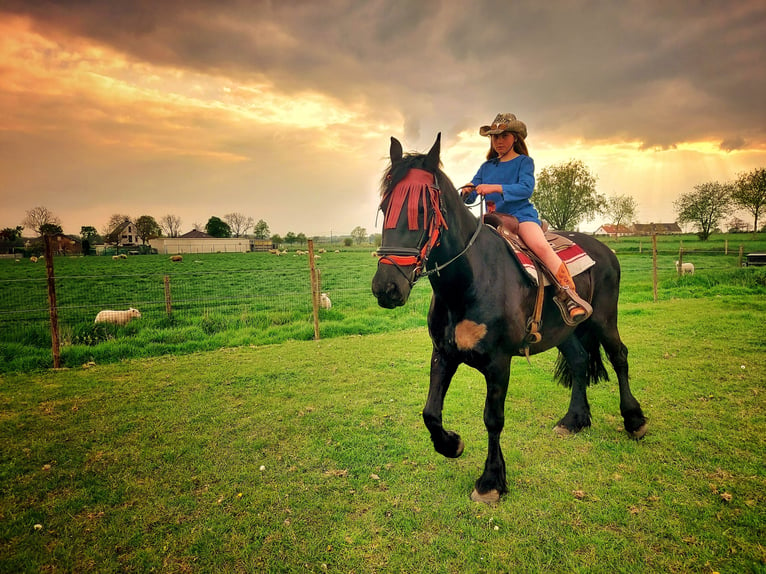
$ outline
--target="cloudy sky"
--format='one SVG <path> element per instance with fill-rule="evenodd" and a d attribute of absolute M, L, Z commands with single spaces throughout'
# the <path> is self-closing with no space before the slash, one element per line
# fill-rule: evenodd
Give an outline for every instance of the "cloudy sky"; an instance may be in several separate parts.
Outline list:
<path fill-rule="evenodd" d="M 538 169 L 577 158 L 596 176 L 600 193 L 635 197 L 641 222 L 674 221 L 673 200 L 702 182 L 731 180 L 739 173 L 766 166 L 766 8 L 764 0 L 698 1 L 638 0 L 634 1 L 282 0 L 45 1 L 3 0 L 0 13 L 0 227 L 16 227 L 30 208 L 43 205 L 60 217 L 65 233 L 77 233 L 87 224 L 102 230 L 111 214 L 180 216 L 183 230 L 235 211 L 267 222 L 272 233 L 347 234 L 357 225 L 375 233 L 379 178 L 386 163 L 390 136 L 397 136 L 407 150 L 425 151 L 441 131 L 444 169 L 457 186 L 472 178 L 489 145 L 477 132 L 499 112 L 513 112 L 529 126 L 528 146 Z"/>

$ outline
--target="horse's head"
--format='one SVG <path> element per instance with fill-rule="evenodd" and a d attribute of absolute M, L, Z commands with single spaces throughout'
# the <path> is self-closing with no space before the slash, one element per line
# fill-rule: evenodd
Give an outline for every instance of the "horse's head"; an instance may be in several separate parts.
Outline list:
<path fill-rule="evenodd" d="M 405 305 L 412 287 L 423 271 L 431 251 L 438 243 L 441 231 L 447 227 L 442 207 L 438 179 L 440 160 L 440 133 L 428 154 L 403 154 L 401 143 L 392 136 L 390 150 L 391 165 L 383 177 L 380 208 L 384 215 L 382 243 L 378 251 L 379 259 L 377 271 L 372 281 L 372 290 L 381 307 L 390 308 Z"/>

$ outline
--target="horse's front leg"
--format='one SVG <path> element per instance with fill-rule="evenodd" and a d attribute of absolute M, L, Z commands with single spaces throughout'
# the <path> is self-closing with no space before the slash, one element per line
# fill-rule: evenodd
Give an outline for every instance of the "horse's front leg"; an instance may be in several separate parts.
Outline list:
<path fill-rule="evenodd" d="M 447 358 L 434 347 L 432 354 L 430 370 L 430 385 L 426 404 L 423 411 L 423 419 L 431 435 L 435 450 L 446 457 L 457 458 L 463 453 L 464 444 L 459 435 L 452 431 L 445 430 L 442 423 L 442 414 L 445 396 L 459 364 L 456 360 Z"/>
<path fill-rule="evenodd" d="M 504 426 L 504 408 L 510 373 L 510 357 L 504 357 L 491 364 L 484 374 L 487 385 L 487 393 L 484 412 L 484 420 L 488 435 L 488 453 L 483 474 L 475 483 L 475 487 L 471 495 L 471 499 L 477 502 L 493 503 L 498 501 L 501 495 L 507 492 L 506 473 L 505 463 L 500 444 L 500 436 Z"/>

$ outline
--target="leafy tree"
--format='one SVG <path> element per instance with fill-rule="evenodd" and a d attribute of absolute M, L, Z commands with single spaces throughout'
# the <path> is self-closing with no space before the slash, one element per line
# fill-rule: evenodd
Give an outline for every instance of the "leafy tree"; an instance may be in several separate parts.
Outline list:
<path fill-rule="evenodd" d="M 163 215 L 158 222 L 161 229 L 165 234 L 168 237 L 174 238 L 179 236 L 181 221 L 180 217 L 171 214 Z"/>
<path fill-rule="evenodd" d="M 301 232 L 296 235 L 296 239 L 299 243 L 299 244 L 303 245 L 307 243 L 307 238 L 305 234 Z"/>
<path fill-rule="evenodd" d="M 22 237 L 23 226 L 18 226 L 15 228 L 5 228 L 0 231 L 0 241 L 4 241 L 13 242 Z"/>
<path fill-rule="evenodd" d="M 740 174 L 735 183 L 732 192 L 732 199 L 736 205 L 748 211 L 754 218 L 753 230 L 757 231 L 759 216 L 762 209 L 766 208 L 766 168 L 757 168 L 749 172 Z"/>
<path fill-rule="evenodd" d="M 134 223 L 137 235 L 141 240 L 143 245 L 146 245 L 149 239 L 157 237 L 161 235 L 161 228 L 153 217 L 148 215 L 143 215 L 136 219 Z"/>
<path fill-rule="evenodd" d="M 621 195 L 617 196 L 610 196 L 606 198 L 603 209 L 603 213 L 611 223 L 616 226 L 625 226 L 630 224 L 635 220 L 638 209 L 637 203 L 633 197 L 626 195 Z"/>
<path fill-rule="evenodd" d="M 254 222 L 252 217 L 248 217 L 240 213 L 230 213 L 225 215 L 224 216 L 224 220 L 229 226 L 231 233 L 233 233 L 236 238 L 246 234 L 248 229 L 253 226 Z"/>
<path fill-rule="evenodd" d="M 288 231 L 285 237 L 285 242 L 291 245 L 297 241 L 297 238 L 296 234 L 290 231 L 289 233 Z"/>
<path fill-rule="evenodd" d="M 80 233 L 81 239 L 84 241 L 89 241 L 92 243 L 98 241 L 100 238 L 98 233 L 95 227 L 91 226 L 82 226 Z"/>
<path fill-rule="evenodd" d="M 231 237 L 231 229 L 228 224 L 216 216 L 212 216 L 208 221 L 205 227 L 205 231 L 212 237 L 225 238 Z"/>
<path fill-rule="evenodd" d="M 283 243 L 283 239 L 280 235 L 276 234 L 273 234 L 270 239 L 272 243 L 273 244 L 277 246 L 278 246 Z"/>
<path fill-rule="evenodd" d="M 45 223 L 40 226 L 39 233 L 42 235 L 55 235 L 63 233 L 63 229 L 59 224 L 55 223 Z"/>
<path fill-rule="evenodd" d="M 38 206 L 26 211 L 26 215 L 22 223 L 23 227 L 33 230 L 39 235 L 44 235 L 43 226 L 50 224 L 51 225 L 60 226 L 60 219 L 56 216 L 48 209 L 46 207 Z"/>
<path fill-rule="evenodd" d="M 261 219 L 255 225 L 253 231 L 255 239 L 267 239 L 269 236 L 270 230 L 268 225 L 265 221 Z"/>
<path fill-rule="evenodd" d="M 357 226 L 352 230 L 350 235 L 357 245 L 361 244 L 367 237 L 367 233 L 366 229 L 360 226 Z"/>
<path fill-rule="evenodd" d="M 678 216 L 678 223 L 690 223 L 696 226 L 698 230 L 697 236 L 704 241 L 708 239 L 713 230 L 717 228 L 721 219 L 733 212 L 732 191 L 734 186 L 730 184 L 722 184 L 718 182 L 709 182 L 694 186 L 695 191 L 683 194 L 674 203 Z"/>
<path fill-rule="evenodd" d="M 580 160 L 572 160 L 568 162 L 547 167 L 541 171 L 537 178 L 537 184 L 533 199 L 535 205 L 541 217 L 545 219 L 557 230 L 574 230 L 583 220 L 592 218 L 603 209 L 605 198 L 596 192 L 596 179 Z"/>

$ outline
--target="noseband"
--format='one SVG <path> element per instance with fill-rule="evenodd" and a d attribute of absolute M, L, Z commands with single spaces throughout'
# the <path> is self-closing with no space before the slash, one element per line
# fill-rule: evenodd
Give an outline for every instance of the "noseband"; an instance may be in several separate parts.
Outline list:
<path fill-rule="evenodd" d="M 441 192 L 433 173 L 412 167 L 400 182 L 385 194 L 382 203 L 389 197 L 389 203 L 385 213 L 383 229 L 396 229 L 405 201 L 407 205 L 408 229 L 412 231 L 423 230 L 416 248 L 402 247 L 378 247 L 379 264 L 393 265 L 407 280 L 411 288 L 420 277 L 437 273 L 464 254 L 473 243 L 481 227 L 480 221 L 470 241 L 458 255 L 442 265 L 438 265 L 431 269 L 427 269 L 428 258 L 433 248 L 439 244 L 442 231 L 448 229 L 441 201 Z M 418 210 L 421 203 L 424 207 L 421 227 L 418 219 Z M 402 267 L 415 266 L 409 275 Z"/>

